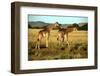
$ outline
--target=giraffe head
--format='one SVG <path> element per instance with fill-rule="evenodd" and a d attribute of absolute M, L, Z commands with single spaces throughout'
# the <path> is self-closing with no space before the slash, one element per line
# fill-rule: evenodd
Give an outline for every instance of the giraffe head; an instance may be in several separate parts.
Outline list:
<path fill-rule="evenodd" d="M 54 24 L 56 28 L 57 27 L 59 29 L 61 29 L 61 24 L 57 23 L 59 22 L 54 22 L 56 23 Z"/>
<path fill-rule="evenodd" d="M 58 27 L 60 24 L 57 22 L 55 22 L 55 27 Z"/>

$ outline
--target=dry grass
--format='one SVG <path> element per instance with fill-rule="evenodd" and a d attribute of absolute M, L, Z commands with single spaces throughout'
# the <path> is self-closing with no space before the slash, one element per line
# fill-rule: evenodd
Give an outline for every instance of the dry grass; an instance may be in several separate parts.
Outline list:
<path fill-rule="evenodd" d="M 87 58 L 87 46 L 88 48 L 87 40 L 88 36 L 87 38 L 88 34 L 87 36 L 87 31 L 77 31 L 69 33 L 69 41 L 70 45 L 68 48 L 66 45 L 62 47 L 63 46 L 58 46 L 57 36 L 57 32 L 59 31 L 55 30 L 52 30 L 51 33 L 50 37 L 49 46 L 48 48 L 43 48 L 39 50 L 40 49 L 36 49 L 34 48 L 36 44 L 37 35 L 39 30 L 42 30 L 40 29 L 28 29 L 28 60 L 45 60 L 60 59 L 70 59 L 83 58 Z M 41 45 L 45 45 L 45 40 L 43 39 L 41 43 Z"/>

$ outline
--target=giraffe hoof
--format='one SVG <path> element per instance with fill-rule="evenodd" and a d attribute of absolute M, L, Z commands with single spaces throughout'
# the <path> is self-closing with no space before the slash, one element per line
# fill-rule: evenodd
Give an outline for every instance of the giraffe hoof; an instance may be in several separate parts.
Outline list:
<path fill-rule="evenodd" d="M 48 46 L 45 47 L 48 48 Z"/>
<path fill-rule="evenodd" d="M 61 50 L 65 50 L 66 49 L 62 47 Z"/>

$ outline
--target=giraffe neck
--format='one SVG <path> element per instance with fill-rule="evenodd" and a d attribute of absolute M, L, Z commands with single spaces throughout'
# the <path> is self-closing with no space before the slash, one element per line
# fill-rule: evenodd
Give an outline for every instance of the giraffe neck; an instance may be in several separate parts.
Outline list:
<path fill-rule="evenodd" d="M 56 27 L 54 26 L 56 25 L 52 24 L 47 26 L 43 29 L 49 32 L 54 28 Z"/>

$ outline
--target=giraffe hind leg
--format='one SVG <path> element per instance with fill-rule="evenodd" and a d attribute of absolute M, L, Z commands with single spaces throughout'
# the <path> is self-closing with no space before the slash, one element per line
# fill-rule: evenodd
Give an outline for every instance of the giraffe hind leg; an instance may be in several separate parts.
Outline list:
<path fill-rule="evenodd" d="M 67 41 L 67 45 L 69 48 L 69 41 Z"/>
<path fill-rule="evenodd" d="M 48 47 L 49 41 L 48 43 L 49 39 L 48 34 L 46 34 L 46 47 Z"/>
<path fill-rule="evenodd" d="M 48 39 L 46 39 L 46 47 L 48 47 Z"/>
<path fill-rule="evenodd" d="M 66 44 L 67 42 L 67 47 L 69 47 L 68 35 L 68 32 L 66 35 L 66 42 L 67 40 Z"/>
<path fill-rule="evenodd" d="M 36 43 L 35 49 L 40 49 L 40 42 L 38 40 Z"/>

